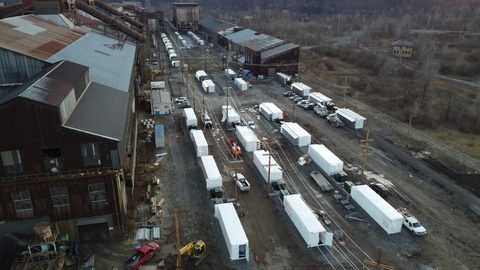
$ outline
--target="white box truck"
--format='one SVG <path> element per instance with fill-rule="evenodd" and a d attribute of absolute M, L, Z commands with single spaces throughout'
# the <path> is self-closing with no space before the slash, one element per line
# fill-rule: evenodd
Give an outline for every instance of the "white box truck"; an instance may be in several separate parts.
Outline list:
<path fill-rule="evenodd" d="M 281 85 L 285 85 L 289 83 L 290 82 L 292 77 L 289 75 L 283 73 L 279 73 L 279 72 L 275 74 L 275 80 L 279 82 Z"/>
<path fill-rule="evenodd" d="M 275 121 L 278 119 L 283 119 L 283 111 L 280 109 L 274 104 L 270 102 L 265 102 L 260 104 L 259 109 L 260 113 L 265 116 L 266 119 L 270 121 Z"/>
<path fill-rule="evenodd" d="M 253 161 L 256 167 L 266 182 L 268 182 L 268 177 L 269 165 L 270 163 L 270 182 L 274 182 L 282 180 L 283 174 L 282 176 L 282 171 L 273 157 L 269 157 L 269 152 L 263 150 L 253 151 Z M 269 160 L 270 158 L 270 162 L 269 164 Z"/>
<path fill-rule="evenodd" d="M 251 128 L 250 128 L 246 126 L 237 126 L 236 129 L 236 135 L 244 150 L 248 152 L 251 152 L 256 151 L 260 149 L 260 141 Z"/>
<path fill-rule="evenodd" d="M 311 135 L 306 131 L 299 125 L 297 123 L 289 122 L 285 122 L 285 123 L 281 125 L 281 127 L 280 132 L 295 146 L 301 147 L 310 145 L 311 141 Z"/>
<path fill-rule="evenodd" d="M 206 185 L 207 190 L 213 189 L 218 187 L 222 187 L 222 178 L 219 170 L 213 156 L 209 155 L 205 156 L 201 156 L 201 165 L 204 176 L 205 177 Z"/>
<path fill-rule="evenodd" d="M 324 145 L 316 144 L 311 144 L 308 149 L 308 153 L 312 160 L 328 175 L 332 175 L 343 171 L 343 161 L 342 161 L 328 149 Z"/>
<path fill-rule="evenodd" d="M 229 79 L 231 79 L 234 80 L 232 79 L 237 78 L 237 75 L 233 70 L 229 69 L 225 69 L 225 76 Z"/>
<path fill-rule="evenodd" d="M 243 91 L 248 90 L 248 84 L 241 78 L 236 78 L 234 79 L 234 83 L 239 89 L 239 90 Z"/>
<path fill-rule="evenodd" d="M 184 110 L 184 114 L 186 121 L 186 127 L 190 128 L 188 129 L 196 128 L 198 123 L 197 118 L 193 109 L 194 108 L 185 108 Z"/>
<path fill-rule="evenodd" d="M 204 70 L 198 70 L 196 73 L 196 77 L 198 81 L 203 81 L 203 80 L 207 79 L 208 75 L 207 74 Z"/>
<path fill-rule="evenodd" d="M 316 104 L 314 105 L 320 104 L 324 106 L 325 106 L 329 105 L 332 101 L 333 100 L 329 98 L 321 93 L 317 92 L 314 92 L 309 94 L 308 99 L 311 103 Z"/>
<path fill-rule="evenodd" d="M 190 132 L 190 136 L 193 142 L 196 152 L 197 157 L 205 156 L 208 155 L 208 144 L 206 140 L 202 130 L 191 130 Z"/>
<path fill-rule="evenodd" d="M 213 81 L 209 79 L 202 81 L 202 88 L 204 89 L 205 93 L 214 93 L 215 91 L 215 85 Z"/>
<path fill-rule="evenodd" d="M 367 185 L 360 185 L 358 186 L 352 186 L 351 191 L 351 196 L 353 200 L 385 230 L 388 234 L 392 234 L 401 232 L 403 221 L 403 216 L 380 196 Z"/>
<path fill-rule="evenodd" d="M 233 207 L 233 203 L 225 203 L 221 204 L 215 204 L 215 215 L 219 222 L 222 233 L 224 237 L 226 246 L 230 256 L 230 260 L 240 260 L 244 259 L 248 261 L 249 259 L 249 242 L 234 206 Z"/>
<path fill-rule="evenodd" d="M 320 246 L 332 246 L 333 240 L 333 234 L 327 231 L 322 225 L 313 213 L 310 207 L 305 203 L 300 194 L 295 194 L 293 195 L 288 195 L 284 197 L 284 208 L 287 214 L 292 221 L 295 226 L 306 243 L 308 248 Z"/>
<path fill-rule="evenodd" d="M 308 86 L 302 83 L 294 82 L 296 83 L 292 83 L 291 88 L 291 90 L 296 92 L 296 94 L 302 97 L 308 97 L 311 91 L 311 88 Z"/>

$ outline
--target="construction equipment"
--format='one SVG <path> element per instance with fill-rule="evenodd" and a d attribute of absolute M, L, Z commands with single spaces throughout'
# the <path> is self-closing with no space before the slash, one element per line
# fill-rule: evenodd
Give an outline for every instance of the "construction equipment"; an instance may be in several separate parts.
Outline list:
<path fill-rule="evenodd" d="M 336 127 L 340 127 L 344 126 L 344 122 L 338 117 L 336 113 L 332 113 L 334 114 L 329 114 L 326 118 L 327 122 L 331 123 L 332 126 Z"/>
<path fill-rule="evenodd" d="M 195 266 L 198 266 L 207 256 L 207 250 L 205 242 L 201 240 L 195 240 L 186 245 L 182 248 L 180 250 L 180 254 L 182 255 L 186 253 L 190 258 L 200 259 L 195 263 Z M 177 261 L 177 265 L 178 267 L 178 263 Z"/>
<path fill-rule="evenodd" d="M 237 155 L 241 155 L 242 151 L 241 152 L 241 147 L 239 146 L 238 145 L 236 140 L 234 139 L 229 139 L 228 142 L 231 146 L 232 144 L 232 153 L 234 156 Z"/>

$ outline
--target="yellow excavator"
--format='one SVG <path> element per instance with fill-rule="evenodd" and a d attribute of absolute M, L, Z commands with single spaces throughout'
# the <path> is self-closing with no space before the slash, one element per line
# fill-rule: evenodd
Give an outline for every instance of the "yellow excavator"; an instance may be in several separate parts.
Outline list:
<path fill-rule="evenodd" d="M 208 256 L 205 256 L 207 252 L 206 245 L 204 241 L 200 240 L 196 240 L 191 242 L 180 249 L 180 255 L 182 255 L 186 253 L 189 257 L 197 259 L 199 259 L 196 263 L 195 265 L 197 266 Z M 177 269 L 179 265 L 178 261 L 177 260 Z"/>

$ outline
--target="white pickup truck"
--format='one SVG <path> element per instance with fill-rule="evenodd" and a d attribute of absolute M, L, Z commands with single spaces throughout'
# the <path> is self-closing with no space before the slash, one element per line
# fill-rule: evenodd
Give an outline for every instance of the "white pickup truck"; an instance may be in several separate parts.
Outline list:
<path fill-rule="evenodd" d="M 237 172 L 237 179 L 238 179 L 237 183 L 238 187 L 241 191 L 245 191 L 250 190 L 250 184 L 242 174 L 238 174 Z M 233 175 L 233 180 L 235 180 L 235 175 Z"/>
<path fill-rule="evenodd" d="M 415 235 L 424 235 L 426 234 L 426 230 L 417 219 L 408 212 L 406 208 L 400 208 L 396 210 L 403 216 L 403 225 L 408 229 Z"/>

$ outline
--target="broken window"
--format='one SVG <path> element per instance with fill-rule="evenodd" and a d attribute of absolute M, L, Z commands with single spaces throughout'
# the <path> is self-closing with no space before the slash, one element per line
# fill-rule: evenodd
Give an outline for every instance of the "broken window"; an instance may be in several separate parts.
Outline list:
<path fill-rule="evenodd" d="M 84 166 L 100 165 L 101 164 L 99 152 L 97 143 L 84 143 L 86 144 L 81 144 L 81 149 L 83 160 Z"/>
<path fill-rule="evenodd" d="M 51 196 L 53 205 L 55 207 L 59 206 L 70 205 L 68 190 L 68 188 L 66 187 L 60 187 L 58 188 L 54 188 L 50 189 Z"/>
<path fill-rule="evenodd" d="M 88 189 L 90 197 L 91 202 L 98 202 L 107 201 L 106 197 L 105 184 L 103 183 L 95 183 L 97 184 L 92 184 L 88 185 Z"/>
<path fill-rule="evenodd" d="M 22 163 L 20 152 L 19 150 L 13 150 L 11 151 L 5 151 L 0 153 L 4 167 L 6 173 L 18 173 L 23 172 L 23 168 Z"/>
<path fill-rule="evenodd" d="M 22 191 L 18 192 L 11 192 L 12 200 L 14 203 L 15 210 L 18 211 L 32 210 L 33 206 L 29 192 L 30 191 Z"/>

